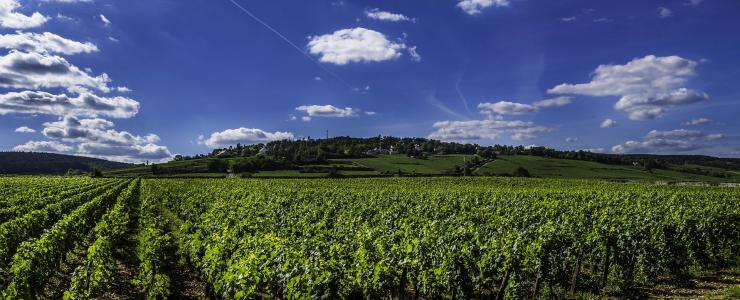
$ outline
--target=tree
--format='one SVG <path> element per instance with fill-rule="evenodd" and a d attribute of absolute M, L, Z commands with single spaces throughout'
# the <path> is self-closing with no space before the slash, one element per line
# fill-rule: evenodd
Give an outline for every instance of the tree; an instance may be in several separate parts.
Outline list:
<path fill-rule="evenodd" d="M 90 176 L 94 178 L 99 178 L 103 177 L 102 170 L 97 166 L 93 166 L 91 167 Z"/>
<path fill-rule="evenodd" d="M 514 171 L 513 176 L 518 177 L 531 177 L 531 176 L 528 170 L 520 166 Z"/>

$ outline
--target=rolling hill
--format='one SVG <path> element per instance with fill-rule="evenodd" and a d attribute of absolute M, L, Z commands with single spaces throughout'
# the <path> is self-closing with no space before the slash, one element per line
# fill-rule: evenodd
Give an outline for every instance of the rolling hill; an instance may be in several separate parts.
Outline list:
<path fill-rule="evenodd" d="M 77 156 L 48 153 L 24 152 L 0 152 L 0 174 L 29 175 L 55 175 L 64 174 L 70 170 L 75 170 L 85 172 L 90 171 L 93 166 L 97 166 L 104 170 L 110 170 L 126 168 L 133 165 L 129 164 L 109 161 L 101 159 Z"/>

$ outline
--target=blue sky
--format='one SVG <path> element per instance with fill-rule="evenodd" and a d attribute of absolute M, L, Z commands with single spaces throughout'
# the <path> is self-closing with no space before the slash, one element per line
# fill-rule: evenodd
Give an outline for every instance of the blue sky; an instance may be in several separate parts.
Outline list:
<path fill-rule="evenodd" d="M 0 149 L 70 153 L 132 162 L 165 160 L 175 154 L 195 154 L 237 143 L 256 143 L 285 138 L 322 137 L 328 129 L 331 135 L 371 136 L 384 135 L 425 137 L 483 144 L 541 145 L 561 149 L 586 149 L 610 153 L 706 154 L 729 157 L 740 157 L 740 86 L 740 33 L 740 2 L 728 0 L 624 1 L 586 0 L 292 1 L 207 0 L 128 0 L 0 0 Z"/>

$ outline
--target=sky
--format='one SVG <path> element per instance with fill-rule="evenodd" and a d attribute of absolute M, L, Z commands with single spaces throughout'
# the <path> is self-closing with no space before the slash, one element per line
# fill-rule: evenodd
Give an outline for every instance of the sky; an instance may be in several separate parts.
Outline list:
<path fill-rule="evenodd" d="M 0 151 L 40 151 L 82 155 L 128 162 L 165 161 L 177 154 L 192 155 L 231 145 L 261 143 L 282 139 L 321 138 L 327 135 L 366 137 L 382 135 L 429 138 L 486 145 L 500 144 L 536 146 L 610 153 L 698 154 L 740 158 L 740 2 L 733 0 L 498 0 L 377 1 L 345 0 L 267 1 L 237 0 L 0 0 Z"/>

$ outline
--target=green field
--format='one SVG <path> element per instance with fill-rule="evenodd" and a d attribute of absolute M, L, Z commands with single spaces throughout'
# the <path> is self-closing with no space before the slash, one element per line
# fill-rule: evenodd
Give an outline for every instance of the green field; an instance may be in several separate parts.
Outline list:
<path fill-rule="evenodd" d="M 454 170 L 456 166 L 462 166 L 466 156 L 460 155 L 445 155 L 431 156 L 427 159 L 417 159 L 408 157 L 404 155 L 388 155 L 386 156 L 380 156 L 376 158 L 350 159 L 338 161 L 350 161 L 356 164 L 370 168 L 380 172 L 397 173 L 399 170 L 404 173 L 431 174 L 447 174 Z"/>
<path fill-rule="evenodd" d="M 527 169 L 532 176 L 544 178 L 568 178 L 591 179 L 623 180 L 676 181 L 699 181 L 708 182 L 731 181 L 727 179 L 693 174 L 669 170 L 655 169 L 650 172 L 638 167 L 610 165 L 586 161 L 544 158 L 533 156 L 503 156 L 492 162 L 487 164 L 475 171 L 475 175 L 499 176 L 512 174 L 516 168 L 521 167 Z"/>
<path fill-rule="evenodd" d="M 608 180 L 725 182 L 740 182 L 740 173 L 722 169 L 693 165 L 672 165 L 667 169 L 654 169 L 649 172 L 640 167 L 621 165 L 611 165 L 587 161 L 547 158 L 535 156 L 503 156 L 472 171 L 474 176 L 510 176 L 519 166 L 527 169 L 531 176 L 545 178 L 601 179 Z M 249 176 L 257 178 L 308 178 L 327 177 L 332 170 L 341 176 L 351 177 L 384 176 L 397 175 L 399 171 L 405 176 L 430 176 L 453 175 L 455 169 L 460 167 L 472 156 L 454 155 L 438 155 L 423 159 L 410 158 L 404 155 L 382 155 L 377 157 L 356 159 L 334 159 L 323 165 L 302 165 L 293 170 L 260 171 Z M 126 169 L 111 171 L 104 174 L 111 177 L 146 178 L 210 178 L 229 177 L 227 173 L 213 173 L 208 171 L 208 159 L 196 159 L 198 160 L 178 161 L 158 165 L 161 174 L 153 175 L 151 166 L 138 166 Z M 732 174 L 727 178 L 697 174 L 695 170 L 711 173 Z M 238 178 L 242 174 L 235 174 Z M 224 159 L 228 162 L 233 159 Z"/>

